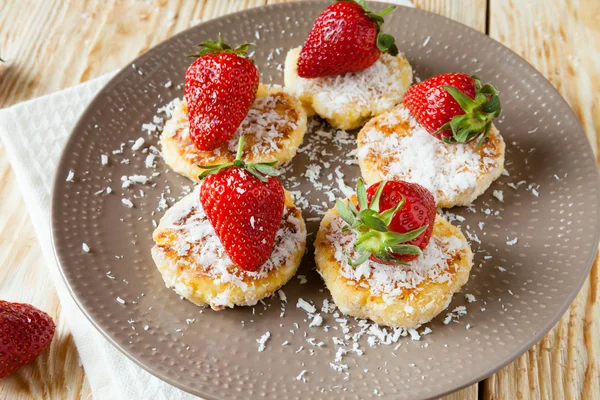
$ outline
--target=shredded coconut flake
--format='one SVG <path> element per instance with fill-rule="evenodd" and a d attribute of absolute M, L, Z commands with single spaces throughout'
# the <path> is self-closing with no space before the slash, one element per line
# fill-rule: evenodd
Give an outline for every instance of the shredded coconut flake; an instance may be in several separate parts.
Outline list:
<path fill-rule="evenodd" d="M 286 131 L 284 127 L 296 129 L 298 121 L 292 121 L 287 114 L 278 112 L 278 103 L 281 97 L 274 95 L 269 95 L 257 98 L 233 136 L 228 143 L 227 149 L 217 149 L 213 151 L 214 157 L 220 157 L 226 151 L 232 154 L 236 154 L 239 139 L 242 134 L 253 137 L 251 152 L 255 154 L 261 154 L 266 157 L 282 152 L 288 142 L 282 139 L 282 132 Z M 199 152 L 191 140 L 189 133 L 189 120 L 185 114 L 181 99 L 177 99 L 173 106 L 167 106 L 172 117 L 165 126 L 163 135 L 177 136 L 179 141 L 187 142 L 184 156 L 194 162 L 208 163 L 212 159 L 205 153 Z"/>
<path fill-rule="evenodd" d="M 283 290 L 279 289 L 277 292 L 279 297 L 282 302 L 287 302 L 287 298 Z"/>
<path fill-rule="evenodd" d="M 306 380 L 305 375 L 307 371 L 306 370 L 302 370 L 298 376 L 296 376 L 296 380 L 306 382 Z"/>
<path fill-rule="evenodd" d="M 134 206 L 134 205 L 129 199 L 123 198 L 121 200 L 122 204 L 123 204 L 129 208 L 133 208 Z"/>
<path fill-rule="evenodd" d="M 416 289 L 422 281 L 428 280 L 440 283 L 450 281 L 452 277 L 445 268 L 449 259 L 457 253 L 463 251 L 464 245 L 458 237 L 443 237 L 433 236 L 422 255 L 407 266 L 390 266 L 368 260 L 355 268 L 348 264 L 348 256 L 352 259 L 357 258 L 354 247 L 356 237 L 353 233 L 341 231 L 345 223 L 338 217 L 334 217 L 331 223 L 331 230 L 328 236 L 335 249 L 334 257 L 340 264 L 340 274 L 346 278 L 358 282 L 363 279 L 367 282 L 372 293 L 381 295 L 385 302 L 394 302 L 398 296 L 402 295 L 404 289 Z"/>
<path fill-rule="evenodd" d="M 146 168 L 153 168 L 156 156 L 153 154 L 148 154 L 145 160 L 145 164 Z"/>
<path fill-rule="evenodd" d="M 316 314 L 311 322 L 310 321 L 309 327 L 318 327 L 322 325 L 323 321 L 323 319 L 320 314 Z"/>
<path fill-rule="evenodd" d="M 255 271 L 244 271 L 235 266 L 227 254 L 206 215 L 199 200 L 200 184 L 192 192 L 169 209 L 161 221 L 158 229 L 167 229 L 173 233 L 173 240 L 169 245 L 182 256 L 177 262 L 179 268 L 201 271 L 222 283 L 229 283 L 246 290 L 250 280 L 265 278 L 272 269 L 284 265 L 289 259 L 291 254 L 298 251 L 301 243 L 305 240 L 305 231 L 301 229 L 300 222 L 287 207 L 284 212 L 285 217 L 275 236 L 275 246 L 268 260 Z M 211 306 L 233 306 L 228 291 L 211 300 Z M 180 295 L 190 288 L 177 286 L 177 281 L 166 281 L 168 287 L 175 287 Z M 164 256 L 160 247 L 157 257 Z M 286 297 L 281 290 L 280 296 Z"/>
<path fill-rule="evenodd" d="M 299 77 L 295 84 L 290 89 L 299 97 L 311 93 L 315 102 L 328 105 L 326 114 L 322 115 L 326 118 L 331 118 L 336 114 L 341 114 L 345 110 L 349 108 L 355 109 L 357 107 L 368 110 L 384 110 L 389 109 L 396 105 L 400 99 L 394 96 L 390 96 L 389 93 L 403 93 L 405 89 L 402 82 L 396 77 L 401 67 L 399 59 L 384 52 L 372 66 L 363 71 L 338 75 L 307 79 Z"/>
<path fill-rule="evenodd" d="M 364 139 L 358 152 L 359 159 L 386 159 L 389 167 L 386 177 L 395 177 L 410 181 L 417 182 L 431 191 L 437 200 L 442 196 L 453 197 L 477 185 L 478 174 L 493 169 L 497 167 L 497 161 L 487 155 L 481 156 L 479 152 L 473 150 L 474 144 L 455 146 L 448 146 L 428 133 L 410 114 L 405 107 L 400 106 L 395 108 L 382 123 L 393 126 L 404 120 L 409 124 L 408 134 L 402 136 L 395 133 L 385 135 L 381 130 L 372 128 L 365 132 Z M 484 147 L 484 154 L 490 150 Z"/>
<path fill-rule="evenodd" d="M 504 198 L 503 195 L 503 191 L 501 190 L 494 190 L 493 192 L 493 196 L 501 202 L 503 202 Z"/>
<path fill-rule="evenodd" d="M 314 313 L 316 312 L 316 308 L 312 305 L 303 299 L 299 297 L 296 307 L 302 309 L 308 313 Z"/>
<path fill-rule="evenodd" d="M 143 137 L 139 137 L 133 144 L 131 148 L 133 150 L 131 151 L 136 151 L 140 149 L 144 144 L 145 143 L 145 139 Z"/>
<path fill-rule="evenodd" d="M 262 352 L 265 350 L 266 344 L 271 335 L 271 333 L 270 332 L 266 332 L 266 333 L 256 340 L 258 344 L 258 352 Z"/>

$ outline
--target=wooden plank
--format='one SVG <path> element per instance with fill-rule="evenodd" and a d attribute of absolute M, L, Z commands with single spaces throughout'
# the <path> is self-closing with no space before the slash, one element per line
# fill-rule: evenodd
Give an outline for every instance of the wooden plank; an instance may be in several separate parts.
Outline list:
<path fill-rule="evenodd" d="M 65 324 L 65 316 L 61 313 L 61 309 L 52 280 L 46 269 L 44 259 L 25 206 L 18 188 L 16 180 L 4 152 L 4 147 L 0 145 L 0 222 L 0 288 L 1 298 L 6 300 L 30 303 L 49 313 L 57 325 L 56 335 L 49 349 L 28 366 L 23 368 L 11 376 L 3 379 L 0 385 L 0 399 L 26 399 L 35 398 L 58 399 L 86 399 L 91 397 L 89 387 L 85 382 L 84 372 L 79 363 L 79 357 L 71 335 Z"/>
<path fill-rule="evenodd" d="M 471 27 L 485 33 L 486 23 L 487 0 L 412 0 L 416 7 L 442 15 Z"/>
<path fill-rule="evenodd" d="M 535 66 L 561 93 L 569 103 L 582 123 L 597 155 L 599 134 L 600 130 L 600 99 L 598 95 L 600 88 L 600 5 L 597 0 L 554 0 L 547 2 L 534 2 L 491 0 L 490 11 L 490 36 L 511 48 Z M 573 304 L 557 325 L 535 346 L 512 364 L 490 377 L 485 383 L 484 397 L 488 399 L 577 399 L 598 399 L 600 391 L 600 321 L 599 266 L 596 258 L 591 274 Z"/>
<path fill-rule="evenodd" d="M 277 3 L 281 0 L 164 0 L 156 3 L 134 0 L 94 0 L 71 2 L 40 0 L 5 0 L 0 10 L 0 50 L 3 58 L 10 60 L 0 72 L 0 108 L 68 87 L 121 67 L 141 53 L 174 34 L 200 22 L 232 12 L 269 3 Z M 65 322 L 51 281 L 13 173 L 0 145 L 0 222 L 0 292 L 5 299 L 31 303 L 50 313 L 57 323 L 57 335 L 50 349 L 34 362 L 2 381 L 0 388 L 0 398 L 21 399 L 41 398 L 62 399 L 91 399 L 90 389 L 78 359 L 77 351 Z M 418 0 L 417 6 L 452 18 L 480 30 L 485 28 L 485 0 L 462 1 Z M 450 399 L 477 400 L 477 384 L 445 398 Z M 29 13 L 23 13 L 24 8 L 30 9 Z"/>

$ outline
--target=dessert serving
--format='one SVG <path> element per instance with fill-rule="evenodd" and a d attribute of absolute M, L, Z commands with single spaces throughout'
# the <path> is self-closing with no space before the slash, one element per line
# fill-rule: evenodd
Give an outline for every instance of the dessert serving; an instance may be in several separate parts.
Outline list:
<path fill-rule="evenodd" d="M 368 118 L 381 114 L 400 102 L 404 93 L 412 81 L 412 69 L 404 55 L 399 53 L 392 36 L 381 31 L 383 16 L 394 10 L 394 7 L 389 7 L 376 14 L 367 7 L 364 1 L 343 1 L 330 5 L 319 15 L 303 47 L 289 50 L 285 61 L 284 78 L 286 88 L 301 100 L 309 115 L 316 114 L 325 119 L 334 127 L 349 130 L 362 126 Z"/>
<path fill-rule="evenodd" d="M 249 162 L 260 162 L 272 160 L 276 160 L 278 165 L 289 161 L 295 156 L 297 149 L 301 145 L 306 128 L 306 113 L 297 99 L 290 95 L 280 86 L 259 84 L 255 99 L 247 115 L 231 138 L 229 142 L 213 150 L 200 150 L 191 139 L 187 105 L 185 100 L 179 102 L 176 106 L 171 118 L 166 123 L 161 136 L 162 155 L 166 162 L 174 171 L 195 181 L 202 172 L 201 166 L 232 161 L 235 157 L 239 138 L 242 134 L 246 137 L 243 154 L 243 158 Z"/>
<path fill-rule="evenodd" d="M 211 167 L 200 177 L 204 179 L 194 191 L 170 208 L 160 222 L 153 235 L 156 244 L 152 250 L 152 256 L 167 286 L 172 288 L 180 295 L 198 305 L 208 305 L 216 310 L 237 305 L 253 305 L 263 298 L 272 294 L 294 276 L 305 251 L 306 231 L 301 212 L 296 206 L 277 178 L 278 172 L 271 166 L 275 163 L 245 163 L 241 158 L 244 136 L 240 138 L 238 155 L 233 162 Z"/>
<path fill-rule="evenodd" d="M 422 10 L 403 7 L 385 15 L 387 5 L 370 2 L 373 12 L 350 0 L 328 8 L 321 23 L 314 20 L 329 5 L 316 1 L 270 5 L 203 23 L 148 51 L 116 76 L 81 117 L 68 141 L 56 174 L 52 206 L 53 240 L 61 271 L 79 305 L 112 343 L 154 374 L 202 398 L 304 398 L 434 398 L 479 380 L 513 359 L 554 324 L 582 285 L 598 245 L 597 191 L 597 165 L 579 122 L 550 84 L 512 51 L 477 31 Z M 328 82 L 330 93 L 319 98 L 323 107 L 351 106 L 354 114 L 306 117 L 303 102 L 291 86 L 283 87 L 286 61 L 314 29 L 331 38 L 336 27 L 348 31 L 347 42 L 326 41 L 309 52 L 328 49 L 324 56 L 291 63 L 299 75 L 307 65 L 325 76 L 303 76 L 303 83 Z M 190 46 L 222 31 L 224 40 L 203 43 L 204 54 L 189 60 Z M 411 88 L 411 69 L 381 29 L 394 36 L 419 77 Z M 357 45 L 354 24 L 367 34 L 368 46 Z M 456 72 L 428 79 L 434 71 L 480 72 L 481 79 Z M 258 48 L 227 47 L 225 38 L 238 43 L 256 41 Z M 365 127 L 354 132 L 332 127 L 349 121 Z M 384 80 L 373 72 L 382 66 L 389 72 Z M 488 82 L 502 90 L 502 117 L 497 91 Z M 58 102 L 57 111 L 71 105 Z M 468 203 L 468 207 L 439 208 Z"/>
<path fill-rule="evenodd" d="M 438 207 L 448 207 L 468 205 L 486 190 L 494 180 L 500 176 L 504 168 L 505 143 L 491 121 L 500 114 L 500 105 L 497 91 L 490 85 L 482 86 L 478 78 L 462 74 L 451 73 L 437 76 L 412 86 L 404 95 L 404 103 L 373 119 L 360 130 L 358 137 L 358 158 L 362 175 L 367 183 L 373 183 L 385 178 L 397 178 L 419 183 L 433 193 Z"/>
<path fill-rule="evenodd" d="M 258 83 L 258 73 L 255 66 L 246 56 L 247 44 L 234 49 L 223 43 L 220 37 L 218 43 L 206 42 L 202 44 L 208 51 L 199 53 L 197 60 L 187 68 L 185 84 L 185 99 L 176 103 L 171 117 L 166 123 L 161 136 L 162 155 L 168 165 L 176 172 L 197 182 L 202 171 L 201 166 L 230 162 L 235 158 L 240 135 L 245 135 L 243 158 L 248 162 L 259 162 L 275 160 L 280 164 L 290 161 L 294 156 L 303 139 L 306 128 L 306 114 L 299 101 L 278 85 L 265 85 Z M 216 83 L 211 69 L 217 66 L 221 67 L 221 83 Z"/>
<path fill-rule="evenodd" d="M 260 85 L 257 68 L 245 55 L 248 43 L 234 49 L 224 43 L 219 35 L 218 42 L 204 42 L 196 60 L 187 68 L 185 80 L 185 101 L 175 105 L 175 109 L 161 136 L 164 159 L 174 170 L 202 184 L 169 209 L 154 232 L 153 238 L 156 243 L 152 250 L 152 256 L 166 284 L 183 297 L 199 305 L 208 305 L 215 310 L 242 305 L 252 305 L 272 294 L 294 276 L 305 250 L 306 230 L 301 212 L 276 177 L 280 173 L 273 167 L 294 157 L 306 129 L 306 116 L 298 101 L 279 88 Z M 244 133 L 250 134 L 248 144 Z M 230 148 L 237 139 L 235 149 Z"/>
<path fill-rule="evenodd" d="M 370 319 L 381 325 L 406 328 L 415 328 L 427 322 L 447 308 L 454 294 L 467 282 L 472 265 L 473 254 L 463 234 L 442 217 L 436 214 L 435 200 L 428 190 L 417 184 L 396 180 L 391 180 L 373 184 L 366 190 L 360 180 L 357 189 L 357 194 L 343 201 L 337 200 L 335 208 L 329 210 L 321 223 L 315 244 L 315 253 L 317 268 L 331 293 L 337 307 L 344 313 L 351 316 Z"/>

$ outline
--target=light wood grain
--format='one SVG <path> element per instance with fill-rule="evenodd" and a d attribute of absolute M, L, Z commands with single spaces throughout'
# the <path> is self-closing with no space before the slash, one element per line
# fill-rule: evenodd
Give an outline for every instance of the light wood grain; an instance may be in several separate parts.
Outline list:
<path fill-rule="evenodd" d="M 135 0 L 92 0 L 67 2 L 56 0 L 4 0 L 0 9 L 0 48 L 2 56 L 10 61 L 0 77 L 0 108 L 67 87 L 116 69 L 168 37 L 195 24 L 227 13 L 278 1 L 253 0 L 162 0 L 154 2 Z M 0 292 L 3 298 L 33 303 L 51 314 L 57 322 L 58 332 L 52 347 L 33 363 L 0 384 L 0 398 L 21 399 L 39 398 L 58 399 L 85 399 L 91 396 L 82 368 L 78 364 L 77 352 L 67 328 L 51 282 L 13 174 L 0 146 L 0 251 Z M 578 28 L 576 10 L 566 6 L 567 1 L 555 1 L 550 5 L 534 4 L 528 17 L 517 11 L 515 4 L 501 4 L 504 0 L 492 0 L 492 35 L 525 56 L 560 88 L 576 110 L 597 149 L 598 145 L 598 98 L 593 104 L 589 95 L 598 91 L 598 53 L 589 58 L 590 50 L 600 48 L 599 32 L 590 28 L 597 25 L 598 10 L 591 9 L 595 0 L 584 1 L 579 16 L 592 33 L 581 39 L 582 28 Z M 598 339 L 600 332 L 598 317 L 598 267 L 575 304 L 556 329 L 528 354 L 488 380 L 485 394 L 491 398 L 513 398 L 518 397 L 547 398 L 551 395 L 586 393 L 587 398 L 598 392 Z M 486 28 L 486 0 L 416 0 L 418 7 L 444 15 L 482 31 Z M 478 386 L 474 385 L 446 398 L 474 400 L 478 398 Z M 529 32 L 536 22 L 540 28 L 530 39 L 519 36 L 519 32 Z M 570 23 L 558 24 L 567 9 Z M 581 75 L 577 62 L 584 64 L 585 74 Z M 535 19 L 542 15 L 541 24 Z"/>
<path fill-rule="evenodd" d="M 56 335 L 49 349 L 32 363 L 9 377 L 2 380 L 0 384 L 0 399 L 86 399 L 91 397 L 89 387 L 83 384 L 85 377 L 83 369 L 79 366 L 79 357 L 71 335 L 65 324 L 65 317 L 62 313 L 52 280 L 45 267 L 45 263 L 24 203 L 21 197 L 14 174 L 10 168 L 2 146 L 0 152 L 0 216 L 0 297 L 7 300 L 30 303 L 48 312 L 57 324 Z"/>
<path fill-rule="evenodd" d="M 490 4 L 490 36 L 506 45 L 521 55 L 547 77 L 569 103 L 582 123 L 597 155 L 600 128 L 600 31 L 600 3 L 596 0 L 563 1 L 555 0 L 544 2 L 492 0 Z M 509 366 L 495 374 L 485 382 L 484 398 L 492 399 L 600 399 L 600 319 L 599 266 L 596 258 L 591 274 L 573 304 L 557 325 L 538 344 Z"/>
<path fill-rule="evenodd" d="M 273 2 L 271 1 L 219 1 L 165 0 L 155 3 L 131 0 L 100 1 L 96 0 L 71 2 L 36 0 L 7 0 L 0 10 L 0 41 L 3 58 L 9 60 L 0 78 L 0 108 L 71 86 L 121 67 L 137 56 L 168 37 L 197 23 L 232 12 Z M 32 303 L 50 313 L 58 324 L 57 337 L 51 348 L 33 363 L 3 381 L 0 391 L 0 398 L 23 399 L 37 398 L 66 399 L 89 398 L 91 394 L 83 370 L 78 364 L 77 352 L 67 327 L 45 266 L 13 174 L 3 153 L 0 153 L 0 193 L 5 201 L 0 204 L 0 261 L 0 293 L 7 299 Z M 485 0 L 477 0 L 472 7 L 463 8 L 438 1 L 419 1 L 419 7 L 443 14 L 480 30 L 485 24 Z M 477 384 L 448 397 L 448 399 L 477 400 Z M 25 7 L 29 12 L 23 13 Z"/>
<path fill-rule="evenodd" d="M 416 7 L 442 15 L 471 27 L 485 33 L 486 25 L 487 0 L 412 0 Z"/>

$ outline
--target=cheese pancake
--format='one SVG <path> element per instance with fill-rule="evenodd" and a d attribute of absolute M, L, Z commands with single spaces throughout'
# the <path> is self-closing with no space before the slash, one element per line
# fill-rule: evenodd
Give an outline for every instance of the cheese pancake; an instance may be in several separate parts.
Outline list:
<path fill-rule="evenodd" d="M 230 162 L 235 159 L 239 138 L 243 134 L 245 135 L 244 150 L 241 158 L 249 163 L 277 161 L 282 164 L 291 160 L 295 155 L 298 148 L 301 144 L 306 130 L 306 113 L 298 100 L 289 94 L 281 87 L 260 84 L 256 99 L 243 122 L 227 145 L 212 151 L 202 151 L 196 148 L 190 137 L 186 100 L 181 101 L 176 105 L 171 117 L 166 123 L 161 136 L 162 155 L 168 165 L 176 172 L 198 182 L 198 176 L 204 171 L 198 166 L 206 166 Z"/>
<path fill-rule="evenodd" d="M 493 126 L 481 148 L 476 150 L 477 140 L 464 144 L 447 144 L 429 134 L 410 114 L 402 104 L 368 122 L 358 134 L 358 159 L 363 179 L 370 185 L 386 178 L 403 180 L 418 183 L 432 192 L 438 207 L 445 208 L 468 205 L 484 192 L 501 174 L 504 168 L 505 144 L 497 129 Z"/>
<path fill-rule="evenodd" d="M 384 52 L 375 64 L 363 71 L 338 75 L 307 79 L 299 77 L 297 73 L 297 66 L 300 48 L 296 48 L 289 51 L 286 57 L 284 73 L 285 86 L 289 91 L 301 100 L 309 116 L 315 113 L 326 120 L 335 128 L 347 130 L 358 128 L 364 124 L 370 117 L 383 113 L 402 101 L 402 97 L 412 82 L 413 76 L 411 67 L 404 55 L 392 56 Z"/>
<path fill-rule="evenodd" d="M 345 314 L 356 317 L 370 319 L 379 324 L 393 327 L 414 328 L 429 321 L 448 307 L 453 295 L 467 282 L 473 261 L 473 254 L 463 234 L 441 216 L 437 215 L 430 242 L 423 251 L 423 255 L 405 265 L 387 265 L 369 260 L 355 268 L 348 263 L 348 257 L 354 260 L 358 257 L 354 250 L 356 234 L 341 230 L 346 225 L 334 208 L 329 210 L 322 221 L 315 244 L 315 251 L 317 268 L 331 293 L 336 306 Z M 355 195 L 352 199 L 356 204 Z"/>
<path fill-rule="evenodd" d="M 285 204 L 280 227 L 276 234 L 274 248 L 268 260 L 256 271 L 245 271 L 233 264 L 222 245 L 206 215 L 199 200 L 200 184 L 194 191 L 182 199 L 167 211 L 153 234 L 155 245 L 152 249 L 152 256 L 167 286 L 174 289 L 176 293 L 198 305 L 208 305 L 215 310 L 242 305 L 254 305 L 260 300 L 271 295 L 293 277 L 299 266 L 306 247 L 306 230 L 300 209 L 295 206 L 290 194 L 286 191 Z"/>

